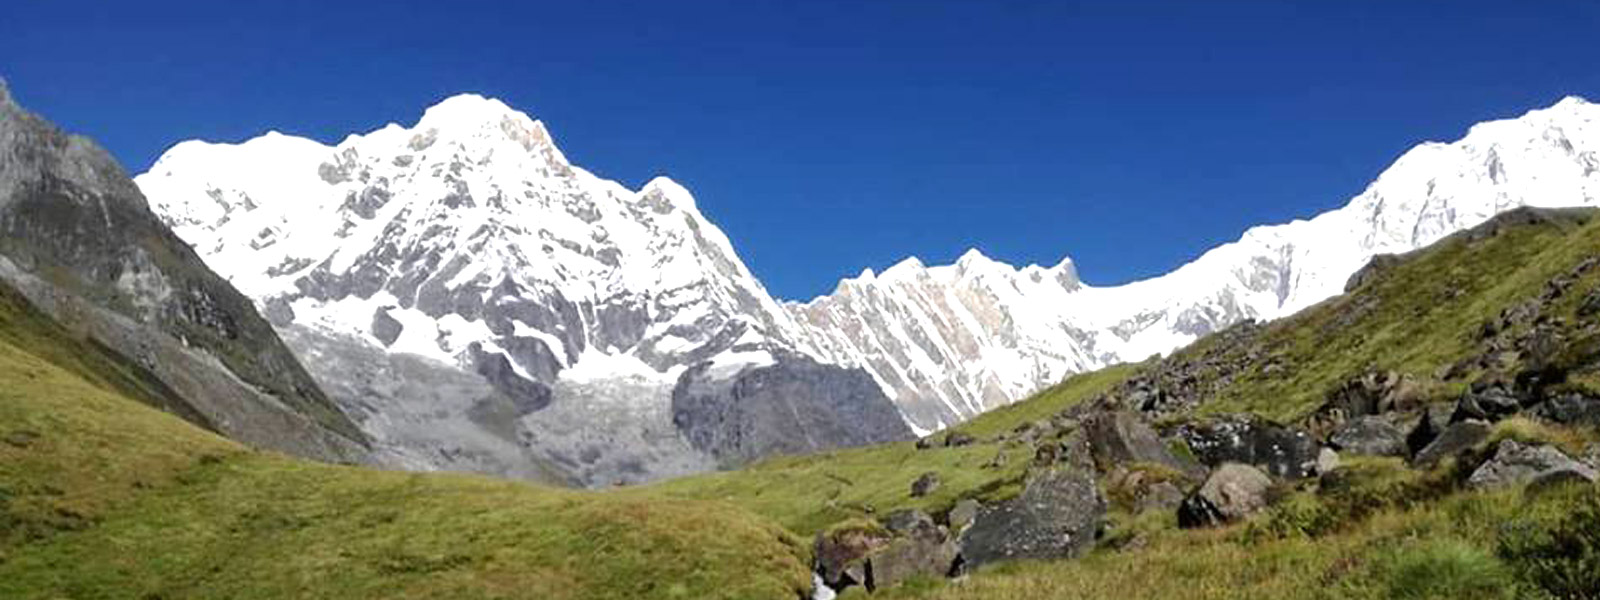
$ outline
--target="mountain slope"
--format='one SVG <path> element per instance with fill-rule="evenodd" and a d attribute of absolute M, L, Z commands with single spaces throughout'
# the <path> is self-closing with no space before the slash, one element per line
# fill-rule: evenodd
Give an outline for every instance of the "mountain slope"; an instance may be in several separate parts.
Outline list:
<path fill-rule="evenodd" d="M 1514 119 L 1479 124 L 1454 144 L 1425 143 L 1407 153 L 1346 206 L 1305 221 L 1256 228 L 1165 276 L 1114 287 L 1086 286 L 1072 261 L 1017 269 L 971 250 L 953 265 L 928 267 L 915 259 L 841 283 L 835 293 L 803 303 L 776 303 L 738 258 L 727 238 L 698 212 L 688 191 L 662 178 L 634 193 L 569 164 L 540 123 L 493 100 L 461 95 L 433 108 L 411 129 L 393 125 L 332 147 L 275 133 L 238 145 L 180 143 L 137 180 L 173 228 L 263 306 L 290 339 L 354 342 L 338 355 L 379 347 L 386 356 L 417 354 L 485 379 L 501 398 L 474 395 L 428 400 L 440 410 L 342 378 L 342 369 L 316 373 L 326 387 L 352 390 L 339 399 L 404 465 L 511 472 L 535 458 L 559 465 L 587 484 L 646 480 L 735 462 L 781 446 L 781 436 L 749 441 L 743 449 L 719 448 L 712 439 L 745 439 L 738 432 L 695 432 L 733 426 L 723 413 L 759 368 L 779 369 L 802 384 L 784 395 L 800 403 L 778 411 L 783 400 L 763 395 L 754 414 L 870 414 L 827 422 L 802 450 L 902 437 L 907 433 L 884 408 L 890 403 L 916 432 L 938 430 L 1019 399 L 1069 375 L 1162 353 L 1243 320 L 1280 318 L 1337 293 L 1347 277 L 1374 255 L 1413 250 L 1516 206 L 1582 206 L 1600 203 L 1600 108 L 1576 97 Z M 806 376 L 808 363 L 869 376 L 878 391 L 863 390 L 860 376 Z M 602 436 L 574 435 L 570 423 L 614 422 Z M 746 426 L 750 434 L 805 426 L 801 419 Z M 691 388 L 724 392 L 710 404 L 683 401 Z M 716 382 L 692 380 L 705 360 L 720 366 Z M 464 432 L 442 447 L 434 432 L 442 428 Z M 405 386 L 429 388 L 426 377 Z"/>
<path fill-rule="evenodd" d="M 1017 269 L 970 251 L 953 266 L 927 267 L 915 259 L 841 283 L 833 294 L 788 307 L 805 327 L 801 338 L 824 360 L 864 366 L 885 385 L 914 423 L 923 428 L 949 425 L 1014 400 L 1074 373 L 1166 352 L 1245 319 L 1277 319 L 1339 293 L 1348 277 L 1375 255 L 1412 251 L 1517 206 L 1592 206 L 1600 204 L 1600 106 L 1574 97 L 1518 118 L 1477 124 L 1456 143 L 1423 143 L 1401 157 L 1347 205 L 1308 220 L 1249 229 L 1237 242 L 1220 246 L 1167 275 L 1119 286 L 1097 287 L 1082 284 L 1070 259 L 1050 268 L 1034 266 Z"/>
<path fill-rule="evenodd" d="M 34 351 L 73 348 L 74 336 L 16 297 L 0 295 L 0 597 L 21 599 L 82 597 L 243 598 L 337 597 L 342 598 L 794 598 L 808 586 L 802 551 L 783 530 L 724 503 L 684 501 L 632 492 L 594 493 L 557 490 L 467 476 L 418 475 L 304 462 L 246 448 L 147 407 L 53 362 L 63 357 Z M 30 340 L 28 350 L 13 344 L 14 339 Z"/>
<path fill-rule="evenodd" d="M 801 451 L 909 437 L 909 430 L 879 389 L 855 372 L 786 351 L 794 323 L 741 262 L 724 234 L 700 214 L 690 193 L 663 177 L 635 192 L 569 164 L 542 124 L 492 99 L 464 94 L 439 103 L 410 128 L 393 125 L 331 146 L 273 133 L 235 146 L 187 142 L 175 146 L 137 180 L 168 224 L 258 303 L 312 367 L 313 373 L 366 428 L 395 465 L 526 475 L 530 461 L 551 465 L 581 484 L 606 485 L 698 471 L 774 451 Z M 782 396 L 760 391 L 763 381 L 785 381 Z M 680 436 L 679 430 L 728 429 L 715 435 Z"/>
<path fill-rule="evenodd" d="M 321 391 L 248 300 L 210 270 L 190 248 L 170 232 L 150 210 L 140 192 L 108 154 L 83 137 L 70 136 L 18 106 L 0 84 L 0 282 L 93 344 L 110 350 L 138 370 L 148 392 L 143 397 L 201 424 L 255 445 L 332 461 L 365 460 L 365 437 Z"/>

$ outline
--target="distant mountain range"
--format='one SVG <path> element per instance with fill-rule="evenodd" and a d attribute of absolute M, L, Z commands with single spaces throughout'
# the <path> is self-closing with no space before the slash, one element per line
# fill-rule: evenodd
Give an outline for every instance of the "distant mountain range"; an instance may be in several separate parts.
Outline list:
<path fill-rule="evenodd" d="M 927 267 L 915 258 L 841 282 L 833 293 L 804 303 L 775 300 L 742 262 L 729 239 L 699 212 L 689 191 L 662 177 L 634 191 L 568 163 L 543 124 L 495 100 L 464 94 L 431 107 L 413 127 L 393 125 L 330 146 L 274 132 L 240 144 L 180 143 L 135 180 L 153 210 L 213 268 L 254 301 L 321 385 L 371 439 L 381 462 L 414 469 L 463 469 L 594 486 L 634 482 L 727 466 L 763 456 L 901 439 L 947 427 L 1075 373 L 1163 353 L 1238 321 L 1281 317 L 1339 293 L 1352 273 L 1377 255 L 1414 250 L 1512 207 L 1600 204 L 1600 107 L 1574 97 L 1515 119 L 1479 124 L 1454 144 L 1423 143 L 1406 154 L 1346 206 L 1305 221 L 1256 228 L 1165 276 L 1114 287 L 1085 286 L 1071 261 L 1018 269 L 969 250 L 955 265 Z"/>

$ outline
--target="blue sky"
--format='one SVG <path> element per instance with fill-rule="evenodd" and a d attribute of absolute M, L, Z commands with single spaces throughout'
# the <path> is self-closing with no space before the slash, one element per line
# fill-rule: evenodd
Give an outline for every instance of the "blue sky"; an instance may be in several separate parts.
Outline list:
<path fill-rule="evenodd" d="M 800 299 L 830 291 L 838 279 L 915 254 L 932 263 L 949 262 L 970 246 L 1012 263 L 1052 263 L 1070 254 L 1091 283 L 1116 283 L 1163 273 L 1251 226 L 1306 216 L 1343 204 L 1404 150 L 1424 139 L 1454 140 L 1476 121 L 1516 115 L 1573 94 L 1600 99 L 1600 3 L 1588 2 L 1232 2 L 792 1 L 666 2 L 131 2 L 8 0 L 0 11 L 0 71 L 21 101 L 69 129 L 96 137 L 137 173 L 182 138 L 237 141 L 274 129 L 330 141 L 392 121 L 410 124 L 431 102 L 467 90 L 498 97 L 546 122 L 573 162 L 632 186 L 663 173 L 685 183 L 775 295 Z"/>

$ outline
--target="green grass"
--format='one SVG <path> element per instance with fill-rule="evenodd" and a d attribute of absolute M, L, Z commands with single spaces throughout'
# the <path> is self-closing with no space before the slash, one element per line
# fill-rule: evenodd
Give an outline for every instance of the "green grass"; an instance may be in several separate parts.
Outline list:
<path fill-rule="evenodd" d="M 1047 419 L 1068 408 L 1097 396 L 1137 371 L 1139 365 L 1126 364 L 1073 376 L 1062 382 L 1038 392 L 1025 400 L 992 410 L 951 429 L 970 434 L 979 438 L 990 438 L 1008 432 L 1021 425 Z"/>
<path fill-rule="evenodd" d="M 728 503 L 670 498 L 643 489 L 601 493 L 551 489 L 472 476 L 397 473 L 311 463 L 249 450 L 139 403 L 3 340 L 0 345 L 0 598 L 792 598 L 810 585 L 804 542 L 770 521 Z"/>

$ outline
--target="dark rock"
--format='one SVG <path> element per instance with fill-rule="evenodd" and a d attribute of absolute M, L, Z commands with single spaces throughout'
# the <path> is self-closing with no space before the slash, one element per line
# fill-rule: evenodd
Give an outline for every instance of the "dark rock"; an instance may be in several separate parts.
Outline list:
<path fill-rule="evenodd" d="M 1214 470 L 1203 485 L 1183 501 L 1178 510 L 1179 526 L 1185 528 L 1208 527 L 1234 522 L 1262 509 L 1267 505 L 1266 495 L 1272 483 L 1270 477 L 1253 466 L 1236 463 L 1227 463 Z"/>
<path fill-rule="evenodd" d="M 1259 467 L 1274 476 L 1295 479 L 1304 478 L 1315 473 L 1320 446 L 1306 431 L 1250 415 L 1234 415 L 1212 418 L 1179 426 L 1178 434 L 1189 446 L 1196 457 L 1206 466 L 1216 467 L 1226 463 L 1240 463 Z"/>
<path fill-rule="evenodd" d="M 1532 411 L 1535 416 L 1553 422 L 1565 425 L 1600 427 L 1600 399 L 1581 394 L 1567 393 L 1550 399 L 1535 407 Z"/>
<path fill-rule="evenodd" d="M 963 568 L 974 568 L 984 564 L 1010 559 L 1047 559 L 1079 556 L 1092 547 L 1106 509 L 1106 503 L 1090 471 L 1068 466 L 1046 469 L 1033 476 L 1018 497 L 981 508 L 971 525 L 961 534 L 960 543 Z"/>
<path fill-rule="evenodd" d="M 918 439 L 914 445 L 917 450 L 924 450 L 934 448 L 938 443 L 935 436 L 930 435 Z"/>
<path fill-rule="evenodd" d="M 1405 433 L 1382 417 L 1372 416 L 1362 416 L 1351 420 L 1335 431 L 1329 440 L 1332 446 L 1342 452 L 1358 455 L 1379 456 L 1405 456 L 1409 454 L 1407 446 Z"/>
<path fill-rule="evenodd" d="M 1595 470 L 1573 459 L 1551 446 L 1523 444 L 1514 440 L 1504 440 L 1497 446 L 1494 456 L 1472 473 L 1468 480 L 1468 486 L 1479 489 L 1492 489 L 1528 483 L 1542 477 L 1548 480 L 1579 479 L 1593 483 L 1597 477 Z"/>
<path fill-rule="evenodd" d="M 7 433 L 0 441 L 15 448 L 24 449 L 29 447 L 42 436 L 38 433 L 30 430 L 18 430 Z"/>
<path fill-rule="evenodd" d="M 1489 437 L 1490 425 L 1481 421 L 1470 420 L 1451 424 L 1445 429 L 1430 443 L 1413 457 L 1412 464 L 1421 467 L 1430 467 L 1447 458 L 1452 458 L 1470 449 Z"/>
<path fill-rule="evenodd" d="M 911 497 L 923 497 L 935 491 L 940 487 L 941 483 L 939 476 L 933 472 L 926 472 L 921 475 L 911 484 L 910 493 Z"/>
<path fill-rule="evenodd" d="M 1450 425 L 1450 418 L 1454 410 L 1453 406 L 1442 404 L 1435 404 L 1425 408 L 1419 416 L 1418 421 L 1407 434 L 1406 443 L 1409 455 L 1414 456 L 1431 443 Z"/>
<path fill-rule="evenodd" d="M 1180 472 L 1192 471 L 1197 466 L 1184 463 L 1172 455 L 1162 441 L 1141 415 L 1130 411 L 1109 411 L 1094 414 L 1083 420 L 1083 427 L 1094 461 L 1102 471 L 1108 471 L 1116 466 L 1143 463 L 1164 465 Z"/>
<path fill-rule="evenodd" d="M 1460 422 L 1466 420 L 1479 420 L 1492 422 L 1517 413 L 1522 409 L 1523 400 L 1502 383 L 1484 384 L 1474 384 L 1470 390 L 1463 394 L 1452 417 L 1452 422 Z"/>
<path fill-rule="evenodd" d="M 398 320 L 391 316 L 386 308 L 378 308 L 374 313 L 371 328 L 373 335 L 386 347 L 395 343 L 403 330 L 403 326 Z"/>
<path fill-rule="evenodd" d="M 709 361 L 685 370 L 672 392 L 673 423 L 694 448 L 707 452 L 725 465 L 739 465 L 758 458 L 911 439 L 913 434 L 894 404 L 866 371 L 822 364 L 804 356 L 773 350 L 776 363 L 767 366 L 748 367 L 731 374 L 712 370 Z"/>
<path fill-rule="evenodd" d="M 497 352 L 485 352 L 480 343 L 474 342 L 468 348 L 470 358 L 474 366 L 474 371 L 489 381 L 492 386 L 512 401 L 517 408 L 518 416 L 524 416 L 545 408 L 550 404 L 553 394 L 551 388 L 544 383 L 527 379 L 518 374 L 505 355 Z"/>
<path fill-rule="evenodd" d="M 957 447 L 970 445 L 976 443 L 976 438 L 970 434 L 960 431 L 951 431 L 944 437 L 944 446 L 949 447 Z"/>

